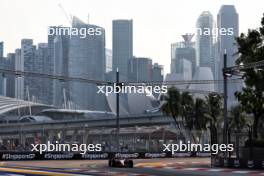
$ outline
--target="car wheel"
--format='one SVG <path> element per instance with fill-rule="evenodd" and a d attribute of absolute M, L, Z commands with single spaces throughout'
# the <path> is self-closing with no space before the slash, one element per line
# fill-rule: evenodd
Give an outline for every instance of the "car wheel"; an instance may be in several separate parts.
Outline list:
<path fill-rule="evenodd" d="M 124 163 L 126 163 L 125 166 L 125 167 L 129 168 L 133 168 L 133 160 L 128 160 Z"/>
<path fill-rule="evenodd" d="M 109 162 L 108 166 L 109 164 L 109 167 L 115 167 L 115 161 L 112 159 L 110 159 Z"/>

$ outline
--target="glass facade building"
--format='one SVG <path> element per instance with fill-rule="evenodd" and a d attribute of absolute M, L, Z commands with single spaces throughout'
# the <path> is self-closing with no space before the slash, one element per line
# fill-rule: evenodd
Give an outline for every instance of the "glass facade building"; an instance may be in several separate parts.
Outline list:
<path fill-rule="evenodd" d="M 214 61 L 213 44 L 214 32 L 213 34 L 214 29 L 213 22 L 213 18 L 212 14 L 208 11 L 204 11 L 199 17 L 196 24 L 197 31 L 196 36 L 196 57 L 198 65 L 198 66 L 203 67 L 208 67 L 212 69 L 212 72 L 214 72 Z"/>
<path fill-rule="evenodd" d="M 4 43 L 2 42 L 0 42 L 0 57 L 1 59 L 4 55 Z"/>
<path fill-rule="evenodd" d="M 69 77 L 77 77 L 101 81 L 105 80 L 105 72 L 106 68 L 105 61 L 105 30 L 98 26 L 90 24 L 86 24 L 77 18 L 73 16 L 72 27 L 79 29 L 83 28 L 87 29 L 92 29 L 96 30 L 97 28 L 101 28 L 101 35 L 87 35 L 87 37 L 83 38 L 79 35 L 72 35 L 70 39 L 69 48 Z M 98 110 L 107 110 L 107 105 L 106 100 L 104 94 L 97 94 L 98 89 L 95 84 L 84 83 L 78 82 L 70 82 L 70 98 L 73 103 L 74 107 L 72 107 L 77 109 Z"/>
<path fill-rule="evenodd" d="M 121 80 L 122 78 L 127 79 L 128 75 L 128 68 L 129 60 L 132 59 L 133 55 L 133 21 L 131 20 L 113 20 L 112 25 L 112 40 L 113 60 L 113 65 L 112 70 L 115 71 L 118 67 L 119 71 Z"/>
<path fill-rule="evenodd" d="M 184 41 L 182 42 L 175 43 L 171 45 L 171 73 L 183 74 L 182 61 L 180 60 L 184 59 L 190 62 L 191 66 L 191 74 L 192 76 L 195 72 L 197 66 L 195 49 L 194 46 L 195 43 L 190 41 L 192 40 L 193 34 L 185 34 L 187 35 L 183 35 Z"/>
<path fill-rule="evenodd" d="M 237 46 L 235 45 L 236 41 L 235 42 L 235 37 L 238 37 L 239 33 L 239 17 L 237 12 L 236 11 L 235 6 L 231 5 L 223 5 L 220 9 L 217 18 L 217 27 L 220 28 L 232 28 L 233 30 L 233 35 L 219 35 L 218 38 L 218 44 L 217 42 L 218 48 L 219 59 L 218 62 L 218 73 L 219 79 L 223 79 L 222 73 L 223 63 L 223 57 L 226 50 L 227 58 L 227 67 L 230 67 L 235 65 L 235 63 L 237 55 L 234 54 L 237 52 Z M 240 83 L 232 84 L 228 84 L 228 105 L 229 109 L 232 106 L 236 104 L 236 99 L 234 95 L 235 92 L 242 89 L 242 82 Z M 223 84 L 219 84 L 219 91 L 223 92 Z M 234 76 L 233 80 L 236 77 Z"/>
<path fill-rule="evenodd" d="M 59 35 L 55 37 L 54 42 L 54 74 L 56 75 L 65 76 L 65 77 L 69 76 L 69 70 L 68 72 L 69 66 L 69 44 L 70 36 L 68 35 Z M 65 108 L 69 108 L 68 104 L 69 94 L 69 83 L 64 81 L 56 80 L 54 80 L 54 89 L 53 104 L 58 107 Z"/>

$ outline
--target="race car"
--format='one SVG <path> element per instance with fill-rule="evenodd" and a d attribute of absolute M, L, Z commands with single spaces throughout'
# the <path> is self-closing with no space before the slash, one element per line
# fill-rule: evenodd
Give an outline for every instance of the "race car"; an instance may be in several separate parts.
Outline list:
<path fill-rule="evenodd" d="M 118 159 L 112 158 L 114 159 L 110 159 L 108 164 L 110 168 L 111 167 L 120 167 L 129 168 L 133 168 L 133 160 L 127 159 Z"/>

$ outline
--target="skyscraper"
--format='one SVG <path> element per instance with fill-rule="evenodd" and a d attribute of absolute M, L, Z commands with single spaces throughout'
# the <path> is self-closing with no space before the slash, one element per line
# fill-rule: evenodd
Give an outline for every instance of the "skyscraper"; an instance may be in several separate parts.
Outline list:
<path fill-rule="evenodd" d="M 235 8 L 233 5 L 223 5 L 220 9 L 217 18 L 217 25 L 218 29 L 224 28 L 226 29 L 230 28 L 233 29 L 233 35 L 218 35 L 218 50 L 219 56 L 218 60 L 219 64 L 218 73 L 219 79 L 223 79 L 222 71 L 223 65 L 223 56 L 226 50 L 227 58 L 227 67 L 233 66 L 235 65 L 235 61 L 237 56 L 235 54 L 237 51 L 237 47 L 235 44 L 235 37 L 238 37 L 239 33 L 239 18 Z M 229 107 L 235 104 L 236 100 L 234 95 L 235 91 L 240 90 L 242 87 L 242 83 L 238 84 L 228 84 L 228 107 Z M 223 89 L 223 85 L 219 83 L 219 89 L 222 93 Z"/>
<path fill-rule="evenodd" d="M 6 80 L 5 75 L 1 73 L 0 76 L 0 95 L 5 95 L 6 93 Z M 3 48 L 4 50 L 3 42 L 0 42 L 0 67 L 1 69 L 5 68 L 5 58 L 3 58 Z"/>
<path fill-rule="evenodd" d="M 181 62 L 183 62 L 180 60 L 184 59 L 188 61 L 190 61 L 191 67 L 191 74 L 193 75 L 197 66 L 196 59 L 196 55 L 194 46 L 194 42 L 191 41 L 193 36 L 193 34 L 186 34 L 182 36 L 184 40 L 184 41 L 172 44 L 171 47 L 171 73 L 177 73 L 181 74 L 183 70 Z"/>
<path fill-rule="evenodd" d="M 54 74 L 56 75 L 65 76 L 69 76 L 69 71 L 68 73 L 69 65 L 69 42 L 70 36 L 68 35 L 58 35 L 54 40 Z M 63 105 L 64 108 L 67 108 L 68 101 L 69 95 L 69 86 L 68 82 L 64 82 L 59 80 L 54 80 L 54 94 L 53 101 L 55 106 L 60 107 Z"/>
<path fill-rule="evenodd" d="M 47 75 L 48 74 L 53 75 L 54 73 L 55 66 L 54 48 L 54 40 L 57 35 L 55 34 L 57 33 L 53 33 L 48 35 L 48 59 L 47 57 L 44 63 L 44 69 Z M 49 90 L 47 94 L 49 101 L 50 101 L 49 104 L 53 104 L 54 92 L 54 87 L 55 81 L 50 79 L 46 79 L 45 81 L 47 85 L 48 90 Z M 62 27 L 51 26 L 48 28 L 52 29 L 50 28 L 55 29 L 60 28 Z"/>
<path fill-rule="evenodd" d="M 154 63 L 153 67 L 152 68 L 152 79 L 150 80 L 154 81 L 161 82 L 163 81 L 163 73 L 164 75 L 163 70 L 163 66 L 158 64 L 159 63 Z"/>
<path fill-rule="evenodd" d="M 14 97 L 15 90 L 15 78 L 14 74 L 10 74 L 0 73 L 0 95 L 11 97 Z M 15 54 L 13 53 L 9 53 L 8 52 L 7 57 L 0 57 L 0 68 L 2 69 L 15 70 Z"/>
<path fill-rule="evenodd" d="M 33 45 L 33 40 L 31 39 L 22 39 L 21 42 L 21 66 L 19 66 L 21 71 L 34 72 L 34 66 L 35 66 L 34 62 L 35 56 L 36 46 Z M 27 76 L 27 77 L 22 78 L 23 84 L 22 90 L 18 90 L 21 91 L 23 91 L 23 99 L 28 100 L 32 100 L 34 95 L 35 95 L 36 91 L 38 91 L 39 90 L 35 89 L 35 84 L 36 78 L 30 77 Z"/>
<path fill-rule="evenodd" d="M 42 78 L 40 79 L 34 78 L 34 84 L 35 82 L 34 88 L 35 90 L 33 96 L 35 97 L 35 101 L 46 104 L 52 104 L 52 98 L 51 93 L 52 91 L 50 83 L 52 82 L 52 80 L 48 78 Z M 38 73 L 51 74 L 48 72 L 49 68 L 47 68 L 48 64 L 47 63 L 49 57 L 48 48 L 48 44 L 46 43 L 39 43 L 37 48 L 35 52 L 34 65 L 34 72 Z"/>
<path fill-rule="evenodd" d="M 110 72 L 111 70 L 112 72 L 112 50 L 108 49 L 106 49 L 106 73 Z"/>
<path fill-rule="evenodd" d="M 89 24 L 84 23 L 76 17 L 73 17 L 72 26 L 74 28 L 81 29 L 91 29 L 95 30 L 100 27 L 101 31 L 101 35 L 88 35 L 82 39 L 80 35 L 72 35 L 70 39 L 69 50 L 69 77 L 77 77 L 101 81 L 105 80 L 105 34 L 105 30 L 101 27 L 95 25 Z M 98 89 L 95 84 L 84 83 L 78 82 L 70 82 L 70 97 L 73 102 L 78 109 L 98 110 L 107 110 L 105 95 L 101 94 L 97 94 Z"/>
<path fill-rule="evenodd" d="M 132 81 L 151 81 L 152 77 L 152 60 L 148 58 L 140 57 L 135 57 L 132 59 L 130 59 L 129 64 L 129 79 Z"/>
<path fill-rule="evenodd" d="M 0 42 L 0 58 L 2 58 L 4 54 L 4 43 L 2 42 Z"/>
<path fill-rule="evenodd" d="M 5 96 L 6 96 L 7 91 L 6 86 L 7 88 L 7 83 L 6 74 L 2 73 L 0 73 L 0 95 Z M 0 57 L 0 68 L 2 69 L 6 69 L 6 58 L 2 57 Z"/>
<path fill-rule="evenodd" d="M 14 98 L 15 96 L 15 75 L 9 74 L 7 74 L 6 77 L 7 77 L 7 81 L 6 96 Z M 7 61 L 6 65 L 6 69 L 13 70 L 15 70 L 15 54 L 13 53 L 8 53 L 7 56 L 6 62 Z"/>
<path fill-rule="evenodd" d="M 212 72 L 214 72 L 214 60 L 213 55 L 214 57 L 213 50 L 213 27 L 214 29 L 213 22 L 213 18 L 212 14 L 208 11 L 204 11 L 199 17 L 196 24 L 197 31 L 196 38 L 196 52 L 197 62 L 200 67 L 208 67 L 212 69 Z"/>
<path fill-rule="evenodd" d="M 15 97 L 19 99 L 23 99 L 24 97 L 24 78 L 21 76 L 17 76 L 15 79 Z M 15 52 L 15 70 L 20 71 L 24 71 L 24 61 L 22 59 L 21 53 L 21 49 L 16 49 Z"/>
<path fill-rule="evenodd" d="M 133 21 L 131 20 L 113 20 L 112 25 L 112 34 L 113 32 L 112 39 L 113 60 L 113 71 L 116 71 L 117 67 L 119 70 L 121 80 L 122 79 L 127 79 L 128 75 L 128 67 L 129 59 L 132 59 L 133 55 Z"/>
<path fill-rule="evenodd" d="M 16 49 L 15 56 L 15 68 L 17 71 L 21 71 L 37 73 L 42 73 L 49 74 L 46 67 L 48 59 L 48 43 L 39 43 L 37 48 L 33 43 L 33 39 L 21 39 L 21 49 Z M 50 99 L 50 84 L 49 86 L 50 79 L 46 78 L 39 78 L 32 76 L 17 76 L 15 82 L 15 97 L 21 99 L 47 104 L 52 104 L 52 99 Z"/>

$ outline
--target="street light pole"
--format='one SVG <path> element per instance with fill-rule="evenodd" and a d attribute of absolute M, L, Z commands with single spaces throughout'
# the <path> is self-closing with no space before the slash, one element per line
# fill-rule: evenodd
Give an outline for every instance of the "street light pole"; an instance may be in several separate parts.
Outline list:
<path fill-rule="evenodd" d="M 224 57 L 224 61 L 223 72 L 224 86 L 223 84 L 224 88 L 224 124 L 223 139 L 223 143 L 227 145 L 226 146 L 228 145 L 228 125 L 227 108 L 227 101 L 228 97 L 227 92 L 227 75 L 225 69 L 226 71 L 227 65 L 227 55 L 225 50 Z M 227 157 L 227 152 L 225 152 L 225 157 Z"/>
<path fill-rule="evenodd" d="M 120 86 L 119 88 L 119 71 L 117 67 L 116 74 L 116 85 L 118 89 L 116 92 L 117 92 L 116 95 L 116 119 L 117 117 L 116 122 L 116 129 L 117 127 L 116 131 L 117 129 L 116 134 L 117 139 L 116 143 L 117 142 L 116 146 L 117 148 L 117 152 L 120 152 L 120 138 L 119 140 L 120 132 L 119 116 L 119 92 L 121 88 Z"/>

